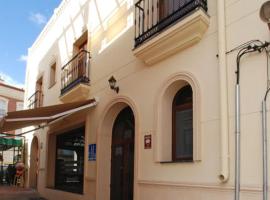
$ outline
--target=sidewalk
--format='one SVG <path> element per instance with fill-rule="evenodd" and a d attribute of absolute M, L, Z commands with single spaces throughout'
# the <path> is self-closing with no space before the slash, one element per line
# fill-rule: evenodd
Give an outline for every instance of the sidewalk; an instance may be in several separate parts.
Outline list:
<path fill-rule="evenodd" d="M 0 186 L 0 199 L 3 200 L 45 200 L 45 199 L 40 197 L 39 195 L 35 190 L 22 188 L 18 187 L 8 186 Z"/>

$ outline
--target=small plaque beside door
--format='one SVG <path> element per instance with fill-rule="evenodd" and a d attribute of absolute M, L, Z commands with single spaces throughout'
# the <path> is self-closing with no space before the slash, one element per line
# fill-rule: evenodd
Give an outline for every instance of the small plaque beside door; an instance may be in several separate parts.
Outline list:
<path fill-rule="evenodd" d="M 152 140 L 151 135 L 145 135 L 144 138 L 144 149 L 151 149 L 152 147 Z"/>
<path fill-rule="evenodd" d="M 96 161 L 96 144 L 89 144 L 88 149 L 88 161 Z"/>

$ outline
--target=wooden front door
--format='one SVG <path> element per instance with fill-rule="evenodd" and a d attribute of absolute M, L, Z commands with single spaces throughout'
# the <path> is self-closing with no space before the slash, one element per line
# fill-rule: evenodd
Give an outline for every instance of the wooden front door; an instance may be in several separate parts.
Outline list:
<path fill-rule="evenodd" d="M 134 168 L 134 117 L 132 111 L 129 106 L 120 112 L 117 117 L 114 123 L 112 135 L 111 158 L 111 181 L 110 200 L 133 200 L 133 190 Z"/>

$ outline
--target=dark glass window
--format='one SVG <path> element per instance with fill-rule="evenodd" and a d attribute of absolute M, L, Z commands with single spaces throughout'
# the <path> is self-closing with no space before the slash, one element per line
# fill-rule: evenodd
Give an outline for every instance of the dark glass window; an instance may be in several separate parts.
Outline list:
<path fill-rule="evenodd" d="M 183 161 L 187 160 L 188 161 L 193 160 L 193 112 L 192 93 L 192 89 L 190 85 L 188 85 L 179 90 L 175 96 L 173 101 L 172 112 L 173 116 L 172 117 L 172 131 L 173 129 L 172 138 L 172 160 L 175 161 Z"/>
<path fill-rule="evenodd" d="M 56 156 L 55 179 L 55 188 L 57 189 L 75 193 L 83 193 L 83 189 L 84 167 L 84 151 L 85 135 L 84 137 L 85 127 L 80 127 L 82 128 L 75 129 L 65 133 L 57 136 L 56 147 Z"/>

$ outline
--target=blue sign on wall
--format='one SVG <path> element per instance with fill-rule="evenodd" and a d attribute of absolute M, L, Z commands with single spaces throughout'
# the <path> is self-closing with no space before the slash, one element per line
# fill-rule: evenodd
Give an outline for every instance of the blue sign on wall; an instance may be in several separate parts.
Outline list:
<path fill-rule="evenodd" d="M 96 161 L 96 144 L 89 144 L 88 151 L 88 160 L 91 161 Z"/>

